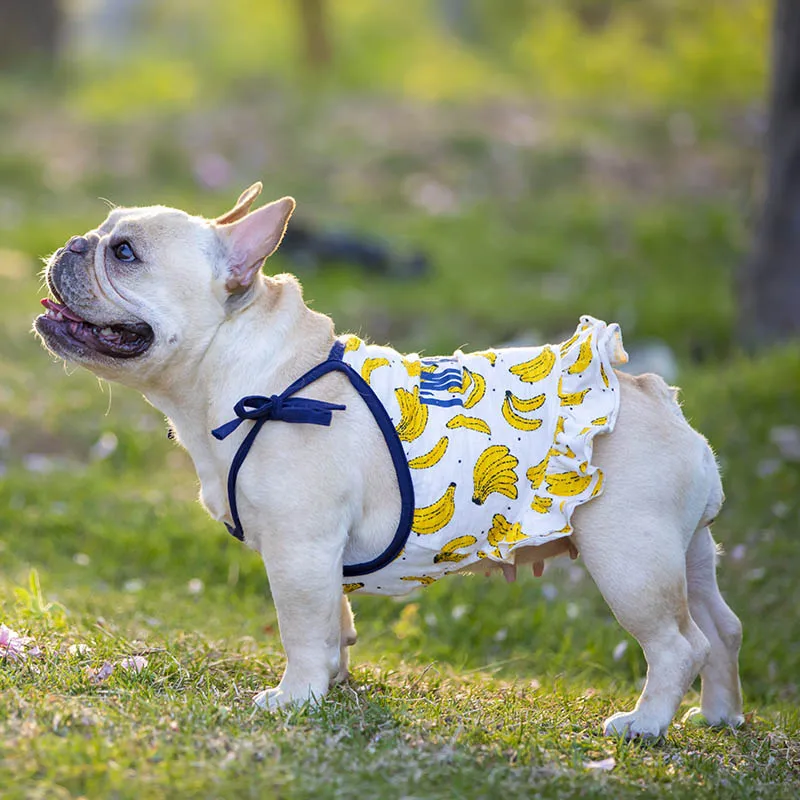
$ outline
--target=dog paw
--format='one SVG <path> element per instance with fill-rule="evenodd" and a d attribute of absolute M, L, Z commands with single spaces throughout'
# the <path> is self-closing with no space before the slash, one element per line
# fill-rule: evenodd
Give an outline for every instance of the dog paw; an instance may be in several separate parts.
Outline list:
<path fill-rule="evenodd" d="M 666 733 L 668 725 L 639 712 L 619 712 L 606 719 L 604 726 L 604 735 L 608 736 L 621 737 L 628 739 L 643 739 L 654 740 L 662 738 Z"/>
<path fill-rule="evenodd" d="M 282 708 L 301 706 L 307 704 L 316 705 L 324 693 L 315 694 L 310 687 L 297 691 L 293 691 L 279 685 L 279 686 L 259 692 L 253 699 L 253 703 L 260 708 L 269 711 L 276 711 Z"/>
<path fill-rule="evenodd" d="M 700 727 L 726 727 L 737 728 L 744 724 L 744 717 L 741 713 L 730 715 L 721 714 L 712 716 L 704 714 L 700 707 L 693 707 L 688 710 L 681 719 L 681 722 L 686 725 Z"/>

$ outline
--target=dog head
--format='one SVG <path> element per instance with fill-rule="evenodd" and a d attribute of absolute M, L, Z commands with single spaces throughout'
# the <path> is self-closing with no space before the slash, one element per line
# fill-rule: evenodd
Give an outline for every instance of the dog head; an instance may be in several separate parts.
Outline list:
<path fill-rule="evenodd" d="M 97 229 L 71 239 L 49 258 L 44 275 L 52 297 L 41 300 L 47 311 L 35 320 L 34 327 L 48 349 L 61 358 L 82 365 L 102 377 L 141 387 L 173 363 L 187 363 L 204 352 L 221 323 L 247 305 L 259 280 L 262 262 L 278 248 L 296 203 L 287 196 L 251 212 L 251 207 L 263 187 L 258 182 L 244 192 L 233 209 L 213 221 L 161 206 L 114 209 Z"/>

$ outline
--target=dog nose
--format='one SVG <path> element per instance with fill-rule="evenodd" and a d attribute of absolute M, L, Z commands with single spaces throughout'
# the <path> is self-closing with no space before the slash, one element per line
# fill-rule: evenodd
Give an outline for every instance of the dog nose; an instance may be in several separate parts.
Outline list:
<path fill-rule="evenodd" d="M 67 248 L 69 251 L 77 254 L 81 254 L 86 252 L 89 246 L 89 242 L 86 238 L 79 236 L 75 236 L 67 243 Z"/>

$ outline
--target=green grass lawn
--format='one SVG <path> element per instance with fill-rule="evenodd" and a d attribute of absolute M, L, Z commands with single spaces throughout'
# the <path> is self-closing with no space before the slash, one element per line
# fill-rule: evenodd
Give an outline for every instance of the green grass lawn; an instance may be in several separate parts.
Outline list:
<path fill-rule="evenodd" d="M 133 71 L 73 79 L 61 97 L 40 96 L 14 78 L 0 81 L 0 445 L 0 622 L 34 638 L 42 656 L 15 663 L 0 660 L 0 797 L 516 798 L 545 797 L 797 798 L 800 794 L 800 462 L 790 440 L 800 426 L 800 344 L 746 357 L 737 347 L 734 276 L 747 243 L 754 165 L 752 122 L 737 89 L 752 95 L 749 49 L 728 46 L 751 37 L 714 6 L 711 51 L 685 46 L 678 71 L 622 47 L 636 31 L 596 41 L 607 68 L 586 77 L 583 58 L 559 59 L 567 87 L 584 86 L 574 106 L 492 99 L 492 83 L 467 104 L 283 89 L 220 73 L 213 104 L 154 111 L 159 89 L 181 88 L 144 53 Z M 165 421 L 137 395 L 51 360 L 29 333 L 41 294 L 36 259 L 101 221 L 108 199 L 126 205 L 163 202 L 215 217 L 257 178 L 265 181 L 265 200 L 291 193 L 298 198 L 297 220 L 385 238 L 396 251 L 423 250 L 431 270 L 421 281 L 395 281 L 343 265 L 300 273 L 309 303 L 336 318 L 338 329 L 429 354 L 514 340 L 558 340 L 585 313 L 621 323 L 629 350 L 655 339 L 669 344 L 678 362 L 686 415 L 719 452 L 728 499 L 717 523 L 722 591 L 745 625 L 741 664 L 747 724 L 737 732 L 673 725 L 666 742 L 650 746 L 602 738 L 602 719 L 635 703 L 646 669 L 638 646 L 615 622 L 580 562 L 552 561 L 541 579 L 452 578 L 402 600 L 354 598 L 360 640 L 353 653 L 353 678 L 318 709 L 270 715 L 252 708 L 251 696 L 280 679 L 284 660 L 262 563 L 208 518 L 196 502 L 197 482 L 187 456 L 167 438 Z M 616 63 L 640 61 L 638 110 L 614 106 Z M 214 189 L 201 187 L 196 168 L 210 153 L 227 161 L 231 178 Z M 561 27 L 548 15 L 554 51 L 588 44 Z M 654 74 L 676 90 L 649 103 Z M 122 660 L 138 656 L 148 661 L 141 673 L 122 668 Z M 341 4 L 337 13 L 367 14 L 369 3 Z M 447 49 L 459 87 L 466 63 Z M 427 26 L 412 53 L 431 55 Z M 221 66 L 209 53 L 202 81 Z M 289 17 L 269 33 L 278 47 Z M 397 81 L 394 57 L 379 73 Z M 358 52 L 374 52 L 371 27 Z M 261 38 L 235 58 L 264 50 Z M 681 35 L 702 38 L 689 19 Z M 270 270 L 293 268 L 277 255 Z M 693 690 L 681 712 L 700 700 Z"/>
<path fill-rule="evenodd" d="M 20 663 L 0 663 L 0 784 L 3 797 L 265 797 L 628 797 L 796 797 L 800 789 L 800 716 L 796 710 L 800 669 L 799 564 L 800 465 L 781 454 L 776 429 L 797 425 L 800 405 L 800 347 L 788 347 L 751 359 L 733 353 L 727 263 L 737 248 L 725 206 L 685 209 L 670 201 L 619 216 L 633 235 L 633 250 L 619 257 L 602 247 L 610 213 L 585 202 L 570 213 L 566 198 L 548 207 L 534 203 L 529 211 L 549 215 L 540 236 L 511 226 L 495 208 L 482 232 L 468 214 L 414 231 L 436 256 L 437 271 L 424 284 L 408 285 L 364 277 L 344 268 L 310 277 L 306 294 L 353 326 L 410 347 L 489 343 L 523 329 L 553 335 L 583 310 L 614 318 L 630 303 L 630 343 L 656 334 L 672 342 L 681 361 L 686 414 L 719 451 L 728 499 L 715 531 L 725 548 L 720 577 L 724 593 L 745 624 L 741 664 L 748 723 L 741 731 L 711 731 L 675 724 L 666 742 L 654 747 L 603 739 L 602 718 L 635 702 L 645 672 L 640 651 L 612 618 L 580 563 L 552 562 L 542 579 L 507 585 L 500 579 L 453 578 L 399 602 L 377 598 L 355 599 L 360 635 L 351 684 L 335 690 L 321 708 L 271 716 L 251 707 L 253 693 L 278 681 L 284 660 L 261 561 L 208 519 L 194 500 L 197 483 L 186 456 L 166 438 L 164 421 L 136 395 L 50 361 L 27 331 L 39 298 L 31 261 L 7 250 L 0 257 L 3 352 L 0 364 L 0 420 L 3 470 L 0 486 L 0 621 L 34 638 L 43 656 Z M 566 289 L 551 296 L 536 294 L 537 258 L 552 271 L 559 251 L 573 270 Z M 682 299 L 694 268 L 681 266 L 689 256 L 706 259 L 704 314 Z M 643 252 L 674 269 L 635 270 Z M 119 662 L 137 654 L 148 660 L 141 673 L 123 670 Z M 490 283 L 482 277 L 489 252 L 500 247 Z M 703 365 L 689 364 L 699 342 L 705 348 Z M 107 661 L 115 669 L 103 680 L 91 678 Z M 358 326 L 362 306 L 376 314 Z"/>

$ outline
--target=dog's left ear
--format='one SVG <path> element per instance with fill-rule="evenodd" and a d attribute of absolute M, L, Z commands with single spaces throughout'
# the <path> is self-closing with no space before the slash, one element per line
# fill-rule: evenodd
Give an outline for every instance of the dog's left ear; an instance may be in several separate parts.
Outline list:
<path fill-rule="evenodd" d="M 249 213 L 251 206 L 260 194 L 263 188 L 263 184 L 260 181 L 253 184 L 242 192 L 233 208 L 215 220 L 216 224 L 228 224 L 237 221 Z"/>
<path fill-rule="evenodd" d="M 230 293 L 244 290 L 251 286 L 265 259 L 271 255 L 280 244 L 296 204 L 292 197 L 283 197 L 232 222 L 219 224 L 215 227 L 220 237 L 227 247 L 228 253 L 228 272 L 226 278 L 226 288 Z"/>

